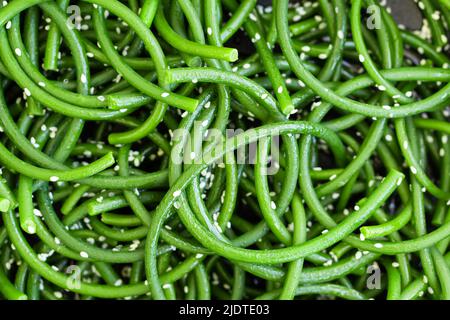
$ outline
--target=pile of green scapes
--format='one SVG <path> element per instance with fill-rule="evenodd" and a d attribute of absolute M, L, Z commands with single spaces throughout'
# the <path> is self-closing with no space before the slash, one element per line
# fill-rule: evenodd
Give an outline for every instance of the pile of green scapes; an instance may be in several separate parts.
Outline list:
<path fill-rule="evenodd" d="M 78 0 L 2 0 L 0 11 L 0 165 L 0 294 L 7 299 L 450 299 L 450 58 L 449 54 L 450 8 L 449 0 L 420 0 L 415 3 L 423 18 L 422 29 L 413 32 L 396 23 L 386 5 L 375 0 L 332 0 L 302 1 L 274 0 L 271 6 L 260 6 L 256 0 Z M 204 139 L 202 147 L 206 160 L 197 164 L 173 161 L 190 139 L 174 139 L 175 130 L 199 131 L 203 136 L 213 130 L 241 129 L 241 133 L 220 142 Z M 238 162 L 236 148 L 257 141 L 256 161 Z M 271 157 L 272 137 L 281 136 L 277 159 Z M 274 174 L 267 174 L 271 165 L 279 168 Z M 213 154 L 219 144 L 229 146 Z M 226 155 L 226 162 L 215 161 Z"/>

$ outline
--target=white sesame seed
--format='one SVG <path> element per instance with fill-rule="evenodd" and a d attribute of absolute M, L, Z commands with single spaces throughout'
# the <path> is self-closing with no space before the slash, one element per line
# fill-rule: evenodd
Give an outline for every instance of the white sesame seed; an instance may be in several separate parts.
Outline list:
<path fill-rule="evenodd" d="M 175 197 L 175 198 L 180 196 L 181 194 L 181 190 L 175 190 L 177 191 L 173 192 L 173 197 Z"/>
<path fill-rule="evenodd" d="M 323 266 L 331 266 L 333 264 L 333 260 L 332 259 L 328 259 L 328 260 L 324 262 Z"/>
<path fill-rule="evenodd" d="M 39 255 L 38 253 L 38 258 L 39 260 L 44 262 L 46 261 L 48 256 L 47 255 L 46 253 L 40 253 Z"/>
<path fill-rule="evenodd" d="M 20 48 L 15 48 L 15 54 L 20 57 L 22 54 L 22 52 Z"/>
<path fill-rule="evenodd" d="M 310 52 L 311 50 L 312 49 L 308 46 L 304 46 L 300 49 L 302 49 L 302 51 L 306 52 Z"/>
<path fill-rule="evenodd" d="M 38 217 L 42 217 L 42 214 L 40 210 L 38 209 L 33 209 L 33 211 L 34 215 Z"/>
<path fill-rule="evenodd" d="M 275 210 L 277 207 L 274 201 L 271 201 L 271 208 Z"/>
<path fill-rule="evenodd" d="M 57 176 L 51 176 L 50 179 L 51 182 L 57 182 L 59 179 L 59 177 Z"/>
<path fill-rule="evenodd" d="M 87 252 L 83 251 L 81 251 L 80 254 L 80 256 L 84 258 L 88 258 L 89 256 Z"/>
<path fill-rule="evenodd" d="M 433 20 L 439 21 L 438 20 L 440 19 L 440 13 L 439 11 L 435 11 L 432 15 Z"/>
<path fill-rule="evenodd" d="M 26 225 L 27 231 L 30 234 L 35 234 L 36 232 L 36 226 L 34 222 L 31 222 Z"/>
<path fill-rule="evenodd" d="M 168 97 L 170 94 L 167 92 L 165 92 L 161 94 L 161 97 L 166 98 L 164 97 Z"/>

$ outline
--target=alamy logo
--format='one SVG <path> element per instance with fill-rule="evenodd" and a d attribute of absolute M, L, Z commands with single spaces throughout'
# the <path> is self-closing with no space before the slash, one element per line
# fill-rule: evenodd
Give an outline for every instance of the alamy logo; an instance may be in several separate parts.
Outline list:
<path fill-rule="evenodd" d="M 375 5 L 369 5 L 367 9 L 367 14 L 368 12 L 369 16 L 367 20 L 367 27 L 369 30 L 380 29 L 381 29 L 381 10 L 379 6 Z"/>
<path fill-rule="evenodd" d="M 380 289 L 381 289 L 381 271 L 378 264 L 376 263 L 375 263 L 367 267 L 367 274 L 369 274 L 368 279 L 367 277 L 366 285 L 369 290 Z"/>
<path fill-rule="evenodd" d="M 267 135 L 263 133 L 250 129 L 245 132 L 241 129 L 227 129 L 224 135 L 220 130 L 212 128 L 206 130 L 201 121 L 196 121 L 191 131 L 184 129 L 178 129 L 172 132 L 172 138 L 173 147 L 171 155 L 171 161 L 175 164 L 215 164 L 219 165 L 234 164 L 258 164 L 262 166 L 265 175 L 273 175 L 277 173 L 279 169 L 279 161 L 280 145 L 279 136 L 271 132 Z"/>
<path fill-rule="evenodd" d="M 80 7 L 76 5 L 69 5 L 66 11 L 69 16 L 68 15 L 67 23 L 68 27 L 72 29 L 81 30 L 81 24 L 82 20 L 81 11 Z"/>
<path fill-rule="evenodd" d="M 81 268 L 75 265 L 70 265 L 66 270 L 66 271 L 69 275 L 66 281 L 66 285 L 69 290 L 76 290 L 81 288 Z"/>

